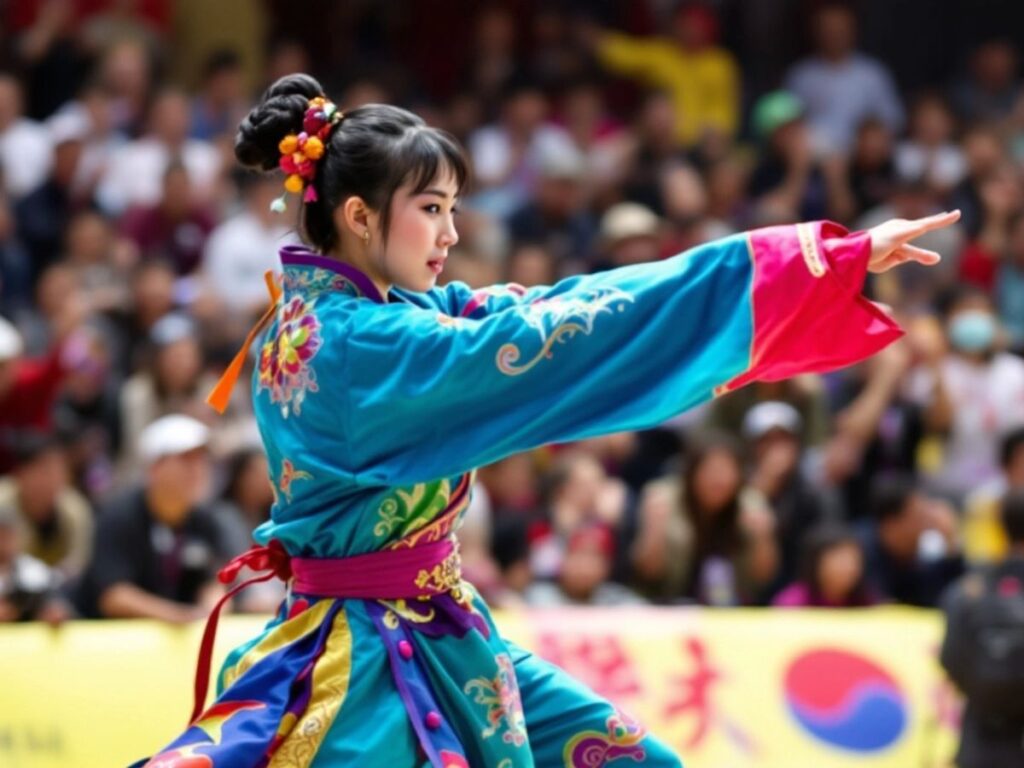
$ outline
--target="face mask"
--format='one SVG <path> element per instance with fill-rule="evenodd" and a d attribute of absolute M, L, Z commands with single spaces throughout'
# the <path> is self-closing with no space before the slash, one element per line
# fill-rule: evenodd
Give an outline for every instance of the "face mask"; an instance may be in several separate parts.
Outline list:
<path fill-rule="evenodd" d="M 980 352 L 988 350 L 994 343 L 996 332 L 996 322 L 992 314 L 986 311 L 976 310 L 971 310 L 958 315 L 951 321 L 949 328 L 950 340 L 954 347 L 965 352 Z"/>

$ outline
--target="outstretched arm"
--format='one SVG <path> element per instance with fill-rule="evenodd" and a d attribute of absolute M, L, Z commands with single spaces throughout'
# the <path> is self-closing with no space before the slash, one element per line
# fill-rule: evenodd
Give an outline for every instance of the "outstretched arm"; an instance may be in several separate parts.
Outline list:
<path fill-rule="evenodd" d="M 929 220 L 883 225 L 872 232 L 849 235 L 838 225 L 823 223 L 768 228 L 704 245 L 668 260 L 564 280 L 550 288 L 494 292 L 496 308 L 487 307 L 489 300 L 466 292 L 445 311 L 406 303 L 377 307 L 362 303 L 348 311 L 338 367 L 349 377 L 337 383 L 344 451 L 353 473 L 373 482 L 404 484 L 451 475 L 539 445 L 653 426 L 707 399 L 757 379 L 769 380 L 842 367 L 875 353 L 903 333 L 886 313 L 859 294 L 867 269 L 884 270 L 904 260 L 933 261 L 937 257 L 909 246 L 909 239 L 942 223 Z"/>

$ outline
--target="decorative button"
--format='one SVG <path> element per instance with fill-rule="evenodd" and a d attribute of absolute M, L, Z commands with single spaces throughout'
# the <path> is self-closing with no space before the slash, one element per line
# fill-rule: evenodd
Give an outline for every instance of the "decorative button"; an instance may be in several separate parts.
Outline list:
<path fill-rule="evenodd" d="M 413 646 L 406 640 L 401 640 L 397 645 L 399 653 L 404 660 L 409 660 L 413 655 Z"/>
<path fill-rule="evenodd" d="M 429 711 L 425 717 L 425 723 L 426 727 L 432 730 L 436 730 L 441 726 L 442 720 L 440 714 L 435 711 Z"/>

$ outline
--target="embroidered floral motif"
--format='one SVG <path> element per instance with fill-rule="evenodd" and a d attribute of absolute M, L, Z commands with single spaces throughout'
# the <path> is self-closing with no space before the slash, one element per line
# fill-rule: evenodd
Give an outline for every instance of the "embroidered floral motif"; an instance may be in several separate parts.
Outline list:
<path fill-rule="evenodd" d="M 581 296 L 568 299 L 557 297 L 539 300 L 524 308 L 524 316 L 529 325 L 535 328 L 540 336 L 541 348 L 534 356 L 521 365 L 515 365 L 523 355 L 517 343 L 506 343 L 498 351 L 496 361 L 498 369 L 506 375 L 519 375 L 528 371 L 544 358 L 552 358 L 554 343 L 562 343 L 580 333 L 588 335 L 592 332 L 596 318 L 599 314 L 625 311 L 626 305 L 635 302 L 632 296 L 616 288 L 603 288 L 591 292 L 589 296 Z"/>
<path fill-rule="evenodd" d="M 345 276 L 331 270 L 317 267 L 310 269 L 286 269 L 282 275 L 282 288 L 287 292 L 301 291 L 309 298 L 315 298 L 318 294 L 329 290 L 340 291 L 355 296 L 363 296 L 355 282 Z"/>
<path fill-rule="evenodd" d="M 448 506 L 450 495 L 450 484 L 448 479 L 419 484 L 406 488 L 397 489 L 381 502 L 377 514 L 380 519 L 374 527 L 374 535 L 380 539 L 398 532 L 400 536 L 404 536 L 425 526 Z"/>
<path fill-rule="evenodd" d="M 502 736 L 502 741 L 520 747 L 526 742 L 525 720 L 511 656 L 499 653 L 495 658 L 498 666 L 498 673 L 492 680 L 484 677 L 475 678 L 466 683 L 464 691 L 467 695 L 476 692 L 474 702 L 485 705 L 488 725 L 480 734 L 485 738 L 489 738 L 501 730 L 503 720 L 507 727 Z"/>
<path fill-rule="evenodd" d="M 288 417 L 290 411 L 299 416 L 307 391 L 318 392 L 318 386 L 310 363 L 322 346 L 321 325 L 314 312 L 313 302 L 306 303 L 301 296 L 294 296 L 284 304 L 279 313 L 279 323 L 276 336 L 264 342 L 260 355 L 258 388 L 270 390 L 272 403 L 280 403 L 283 416 Z"/>
<path fill-rule="evenodd" d="M 645 749 L 638 744 L 646 735 L 645 729 L 633 719 L 621 712 L 617 712 L 607 719 L 605 734 L 595 730 L 582 731 L 571 738 L 563 750 L 564 764 L 566 768 L 600 768 L 609 762 L 623 758 L 628 758 L 635 762 L 642 762 L 646 756 Z"/>
<path fill-rule="evenodd" d="M 278 486 L 279 490 L 285 497 L 288 502 L 291 502 L 291 487 L 293 482 L 297 480 L 310 480 L 314 478 L 311 473 L 301 470 L 296 470 L 290 460 L 284 459 L 282 465 Z"/>

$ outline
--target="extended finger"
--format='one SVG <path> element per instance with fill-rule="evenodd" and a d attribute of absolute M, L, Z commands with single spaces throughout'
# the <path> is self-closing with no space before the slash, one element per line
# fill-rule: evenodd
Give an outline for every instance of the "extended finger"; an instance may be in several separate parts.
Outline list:
<path fill-rule="evenodd" d="M 905 244 L 895 251 L 901 261 L 915 261 L 922 264 L 929 265 L 934 265 L 941 261 L 941 255 L 937 252 L 908 244 Z"/>
<path fill-rule="evenodd" d="M 959 220 L 961 213 L 959 209 L 955 210 L 917 219 L 912 221 L 909 231 L 906 236 L 906 239 L 913 239 L 927 232 L 942 228 L 951 224 Z"/>

